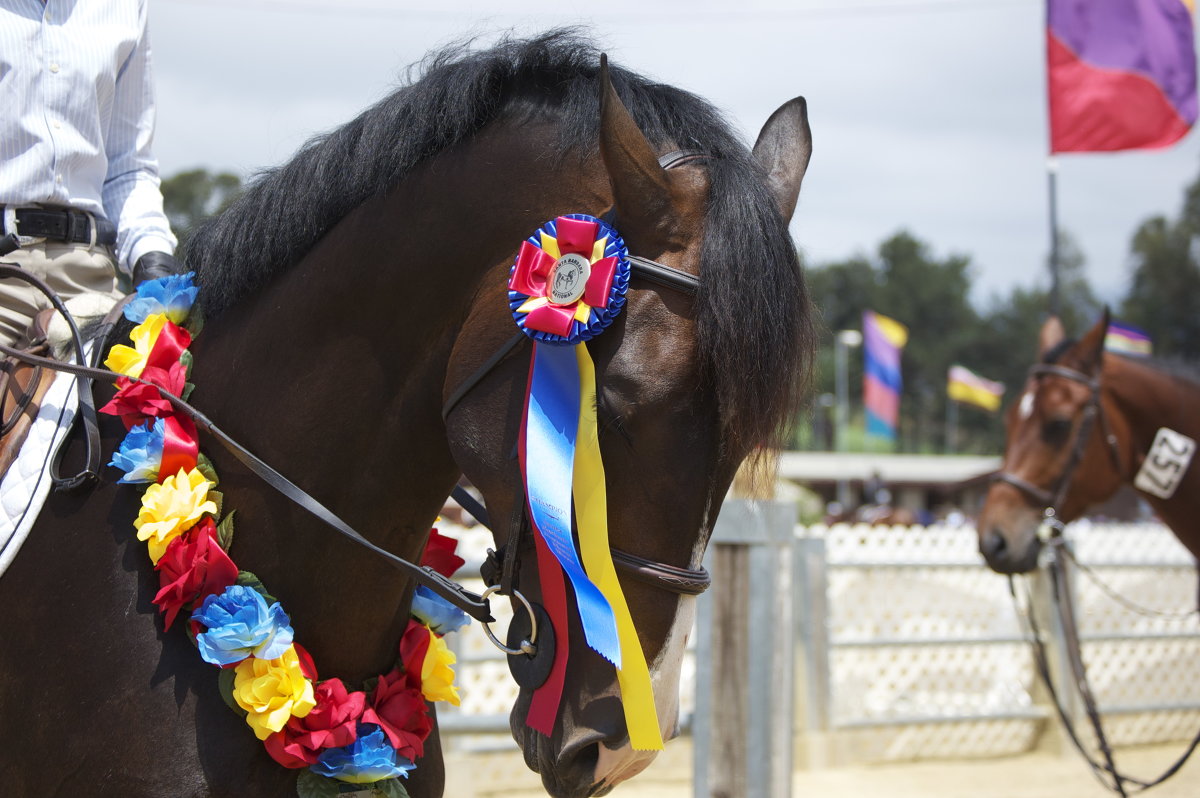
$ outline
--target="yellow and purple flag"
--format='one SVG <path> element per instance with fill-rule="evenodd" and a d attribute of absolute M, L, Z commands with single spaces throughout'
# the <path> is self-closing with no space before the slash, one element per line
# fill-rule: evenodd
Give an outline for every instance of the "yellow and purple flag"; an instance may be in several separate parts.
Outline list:
<path fill-rule="evenodd" d="M 864 357 L 864 403 L 867 434 L 888 440 L 894 440 L 896 436 L 899 401 L 902 384 L 900 362 L 901 351 L 907 341 L 908 331 L 904 325 L 889 317 L 870 311 L 865 311 L 863 315 Z"/>
<path fill-rule="evenodd" d="M 993 412 L 999 409 L 1005 388 L 1002 383 L 986 379 L 960 365 L 952 365 L 948 372 L 947 395 L 952 400 L 977 406 Z"/>
<path fill-rule="evenodd" d="M 1150 337 L 1145 331 L 1135 326 L 1112 320 L 1109 325 L 1106 335 L 1104 348 L 1109 351 L 1130 355 L 1143 356 L 1152 354 L 1152 346 Z"/>
<path fill-rule="evenodd" d="M 1195 0 L 1047 0 L 1048 88 L 1052 153 L 1111 151 L 1165 147 L 1181 139 L 1197 120 L 1197 81 L 1193 18 Z"/>

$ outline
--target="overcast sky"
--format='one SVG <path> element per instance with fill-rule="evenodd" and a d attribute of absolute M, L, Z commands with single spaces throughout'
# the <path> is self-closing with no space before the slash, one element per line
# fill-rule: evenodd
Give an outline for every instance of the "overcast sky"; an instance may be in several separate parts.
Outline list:
<path fill-rule="evenodd" d="M 794 95 L 807 97 L 815 149 L 792 229 L 810 264 L 873 252 L 882 239 L 903 228 L 930 244 L 938 257 L 957 252 L 972 258 L 978 305 L 1016 285 L 1044 284 L 1048 245 L 1043 0 L 734 0 L 550 2 L 546 0 L 445 0 L 439 3 L 390 0 L 151 0 L 151 26 L 159 110 L 156 149 L 164 176 L 198 166 L 244 174 L 285 161 L 308 137 L 338 126 L 401 84 L 407 67 L 435 47 L 472 33 L 487 39 L 509 30 L 527 33 L 562 24 L 588 24 L 613 62 L 695 92 L 722 109 L 751 143 L 770 112 Z M 1140 222 L 1155 214 L 1177 215 L 1185 187 L 1200 174 L 1200 143 L 1195 132 L 1167 151 L 1063 156 L 1058 160 L 1060 225 L 1076 236 L 1087 259 L 1089 276 L 1103 298 L 1117 300 L 1129 284 L 1129 240 Z"/>

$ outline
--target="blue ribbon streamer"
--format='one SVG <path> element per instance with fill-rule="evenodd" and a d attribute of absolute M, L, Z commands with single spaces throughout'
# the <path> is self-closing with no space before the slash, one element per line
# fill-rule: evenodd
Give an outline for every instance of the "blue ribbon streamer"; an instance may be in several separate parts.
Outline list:
<path fill-rule="evenodd" d="M 589 646 L 617 667 L 621 667 L 620 647 L 614 614 L 606 598 L 585 573 L 575 548 L 571 525 L 573 467 L 580 398 L 578 365 L 573 347 L 535 343 L 526 426 L 526 488 L 532 521 L 567 575 L 574 591 L 586 640 Z"/>

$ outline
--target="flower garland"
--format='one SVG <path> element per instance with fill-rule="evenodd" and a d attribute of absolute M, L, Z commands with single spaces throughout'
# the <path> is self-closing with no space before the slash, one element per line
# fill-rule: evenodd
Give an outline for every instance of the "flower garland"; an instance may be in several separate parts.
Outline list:
<path fill-rule="evenodd" d="M 211 462 L 199 451 L 195 425 L 162 396 L 162 390 L 186 399 L 193 387 L 187 380 L 191 367 L 190 342 L 203 324 L 192 308 L 197 292 L 191 273 L 144 282 L 123 313 L 136 326 L 129 335 L 132 346 L 113 345 L 105 364 L 120 375 L 117 394 L 101 411 L 121 418 L 129 432 L 109 464 L 123 471 L 120 483 L 147 484 L 134 526 L 160 576 L 160 589 L 154 599 L 168 630 L 182 611 L 189 620 L 188 629 L 202 659 L 218 667 L 221 692 L 230 706 L 240 713 L 272 758 L 287 768 L 301 769 L 297 788 L 302 798 L 337 795 L 340 782 L 365 786 L 384 796 L 407 796 L 400 779 L 413 770 L 433 725 L 425 701 L 460 702 L 451 666 L 456 659 L 441 637 L 469 622 L 467 615 L 424 587 L 415 589 L 411 619 L 399 642 L 397 667 L 353 691 L 338 678 L 320 680 L 311 656 L 294 639 L 289 616 L 253 573 L 240 570 L 228 555 L 233 535 L 233 511 L 223 513 L 223 496 L 214 489 L 219 481 Z M 464 561 L 455 554 L 457 542 L 432 531 L 423 562 L 449 577 Z"/>

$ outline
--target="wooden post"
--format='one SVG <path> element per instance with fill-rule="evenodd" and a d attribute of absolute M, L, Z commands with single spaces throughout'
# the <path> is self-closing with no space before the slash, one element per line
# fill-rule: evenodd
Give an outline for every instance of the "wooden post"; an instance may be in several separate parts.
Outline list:
<path fill-rule="evenodd" d="M 693 727 L 694 749 L 694 794 L 699 798 L 789 798 L 791 789 L 795 630 L 792 594 L 794 575 L 793 536 L 797 510 L 794 504 L 771 501 L 731 500 L 725 503 L 713 534 L 709 564 L 714 584 L 699 607 L 697 653 L 697 712 Z"/>

